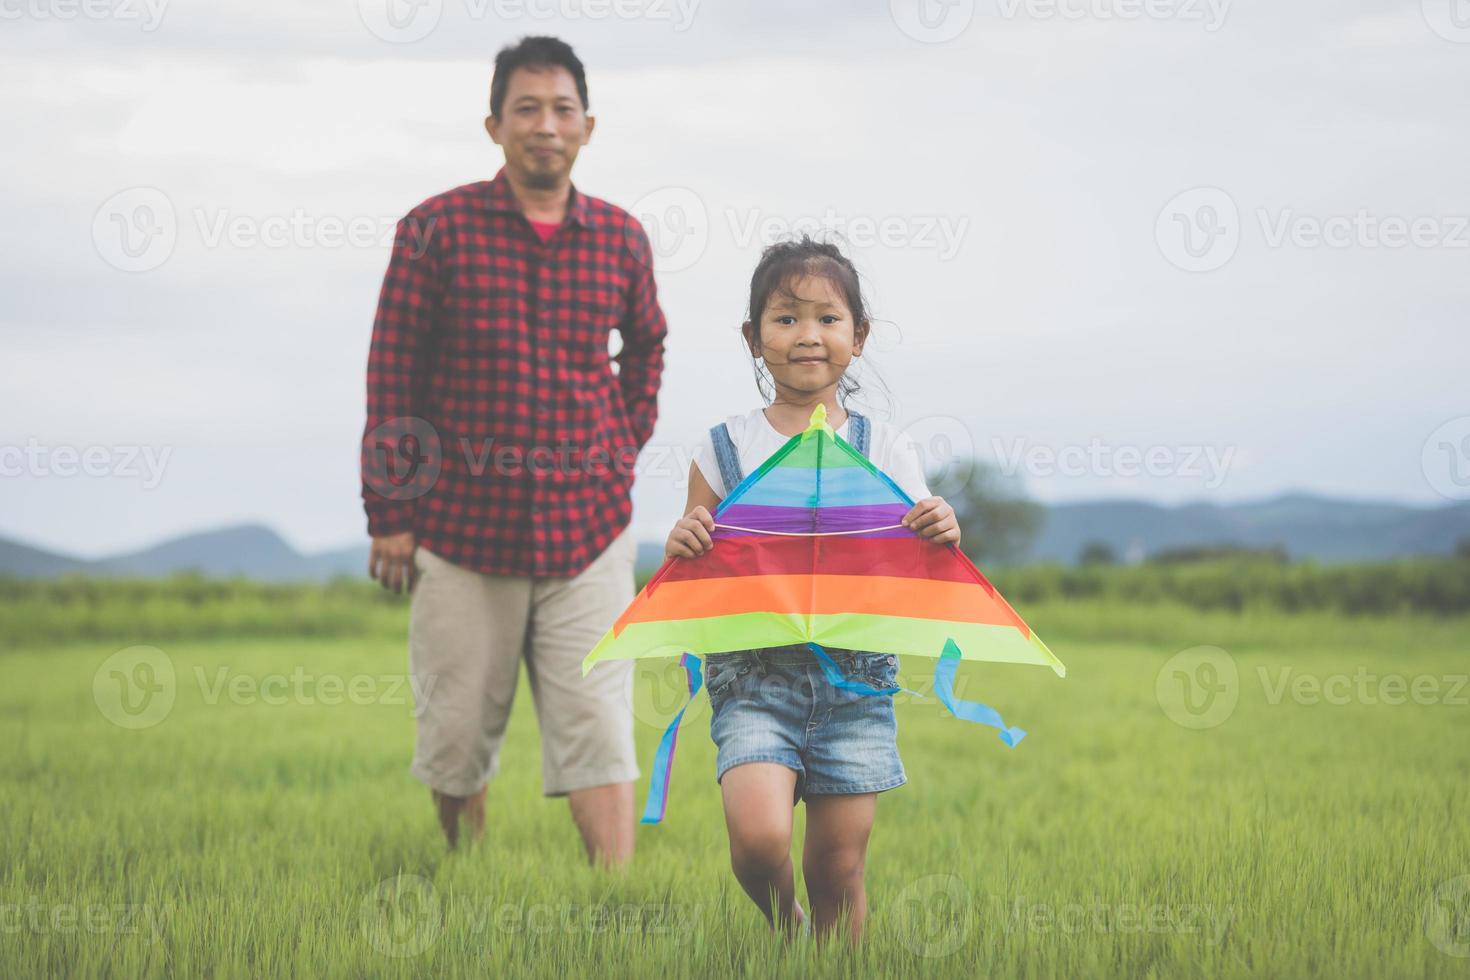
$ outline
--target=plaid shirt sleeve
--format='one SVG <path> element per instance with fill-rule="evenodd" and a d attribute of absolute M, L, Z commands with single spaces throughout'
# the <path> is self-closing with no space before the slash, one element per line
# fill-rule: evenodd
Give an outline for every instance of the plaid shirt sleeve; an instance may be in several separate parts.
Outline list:
<path fill-rule="evenodd" d="M 664 343 L 667 332 L 666 321 L 658 301 L 653 269 L 653 253 L 645 231 L 636 219 L 630 219 L 626 239 L 628 243 L 628 259 L 632 264 L 630 276 L 630 294 L 625 318 L 619 327 L 623 347 L 615 358 L 619 366 L 618 376 L 623 400 L 636 446 L 640 451 L 651 438 L 657 417 L 657 397 L 663 365 Z"/>
<path fill-rule="evenodd" d="M 437 439 L 428 423 L 420 419 L 422 388 L 430 369 L 427 356 L 442 292 L 439 257 L 433 219 L 411 212 L 398 222 L 389 263 L 379 296 L 367 366 L 366 421 L 361 449 L 362 493 L 370 535 L 375 537 L 412 530 L 415 501 L 427 489 L 422 478 L 432 478 L 431 468 L 411 465 L 405 479 L 402 462 L 438 452 Z"/>

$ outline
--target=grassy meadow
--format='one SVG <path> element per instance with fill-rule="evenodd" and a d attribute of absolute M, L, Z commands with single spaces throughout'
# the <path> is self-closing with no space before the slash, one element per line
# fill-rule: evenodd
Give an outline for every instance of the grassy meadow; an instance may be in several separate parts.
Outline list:
<path fill-rule="evenodd" d="M 0 758 L 0 976 L 722 976 L 903 974 L 1064 977 L 1470 977 L 1470 617 L 1412 612 L 1353 618 L 1334 611 L 1200 610 L 1177 604 L 1050 598 L 1017 607 L 1070 669 L 1065 680 L 1040 667 L 964 664 L 958 694 L 991 704 L 1031 734 L 1011 751 L 990 730 L 951 719 L 935 700 L 899 695 L 900 746 L 910 783 L 881 797 L 868 861 L 869 923 L 863 947 L 775 942 L 729 872 L 703 694 L 685 717 L 665 825 L 639 828 L 633 868 L 617 874 L 587 868 L 565 801 L 542 798 L 535 717 L 524 678 L 490 800 L 487 840 L 461 853 L 446 853 L 426 791 L 407 774 L 415 725 L 406 668 L 406 601 L 352 588 L 238 601 L 204 588 L 185 596 L 139 593 L 68 605 L 16 592 L 0 614 L 0 727 L 8 750 Z M 634 692 L 645 793 L 650 753 L 680 698 L 671 664 L 641 666 Z M 932 660 L 905 660 L 901 681 L 924 693 Z"/>

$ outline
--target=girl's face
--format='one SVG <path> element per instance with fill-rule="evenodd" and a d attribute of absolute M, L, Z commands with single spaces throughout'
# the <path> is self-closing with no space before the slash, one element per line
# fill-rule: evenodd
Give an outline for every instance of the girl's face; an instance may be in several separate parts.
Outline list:
<path fill-rule="evenodd" d="M 791 281 L 789 293 L 779 290 L 771 293 L 758 325 L 746 324 L 746 339 L 753 341 L 751 354 L 762 356 L 779 390 L 802 394 L 816 394 L 835 387 L 853 358 L 860 356 L 867 331 L 868 323 L 856 324 L 838 286 L 826 277 L 807 276 Z"/>

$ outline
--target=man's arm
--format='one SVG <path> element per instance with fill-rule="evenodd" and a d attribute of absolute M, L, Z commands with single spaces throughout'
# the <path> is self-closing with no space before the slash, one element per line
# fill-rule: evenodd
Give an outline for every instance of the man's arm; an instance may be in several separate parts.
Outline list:
<path fill-rule="evenodd" d="M 619 382 L 626 411 L 637 448 L 641 450 L 651 437 L 657 417 L 657 399 L 663 365 L 664 341 L 667 331 L 666 322 L 658 301 L 653 269 L 653 254 L 645 232 L 636 218 L 630 218 L 625 238 L 629 242 L 632 280 L 627 312 L 619 330 L 622 340 L 622 349 L 614 359 L 619 365 Z"/>
<path fill-rule="evenodd" d="M 398 222 L 390 260 L 383 282 L 374 323 L 366 376 L 366 420 L 361 448 L 362 495 L 373 545 L 369 573 L 395 592 L 412 581 L 412 531 L 415 500 L 430 488 L 422 480 L 438 468 L 414 457 L 439 451 L 437 436 L 431 432 L 428 423 L 417 417 L 416 393 L 420 390 L 421 374 L 427 370 L 424 355 L 441 301 L 440 265 L 432 220 L 410 213 Z"/>

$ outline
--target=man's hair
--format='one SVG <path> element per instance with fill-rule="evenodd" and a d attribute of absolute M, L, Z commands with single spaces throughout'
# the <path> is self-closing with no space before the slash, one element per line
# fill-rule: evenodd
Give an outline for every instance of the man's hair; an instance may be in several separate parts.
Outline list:
<path fill-rule="evenodd" d="M 565 68 L 573 77 L 584 111 L 589 108 L 588 92 L 583 65 L 568 44 L 553 36 L 527 36 L 514 45 L 501 49 L 496 56 L 490 94 L 490 109 L 492 116 L 499 119 L 512 74 L 518 68 L 536 70 L 557 67 Z"/>

